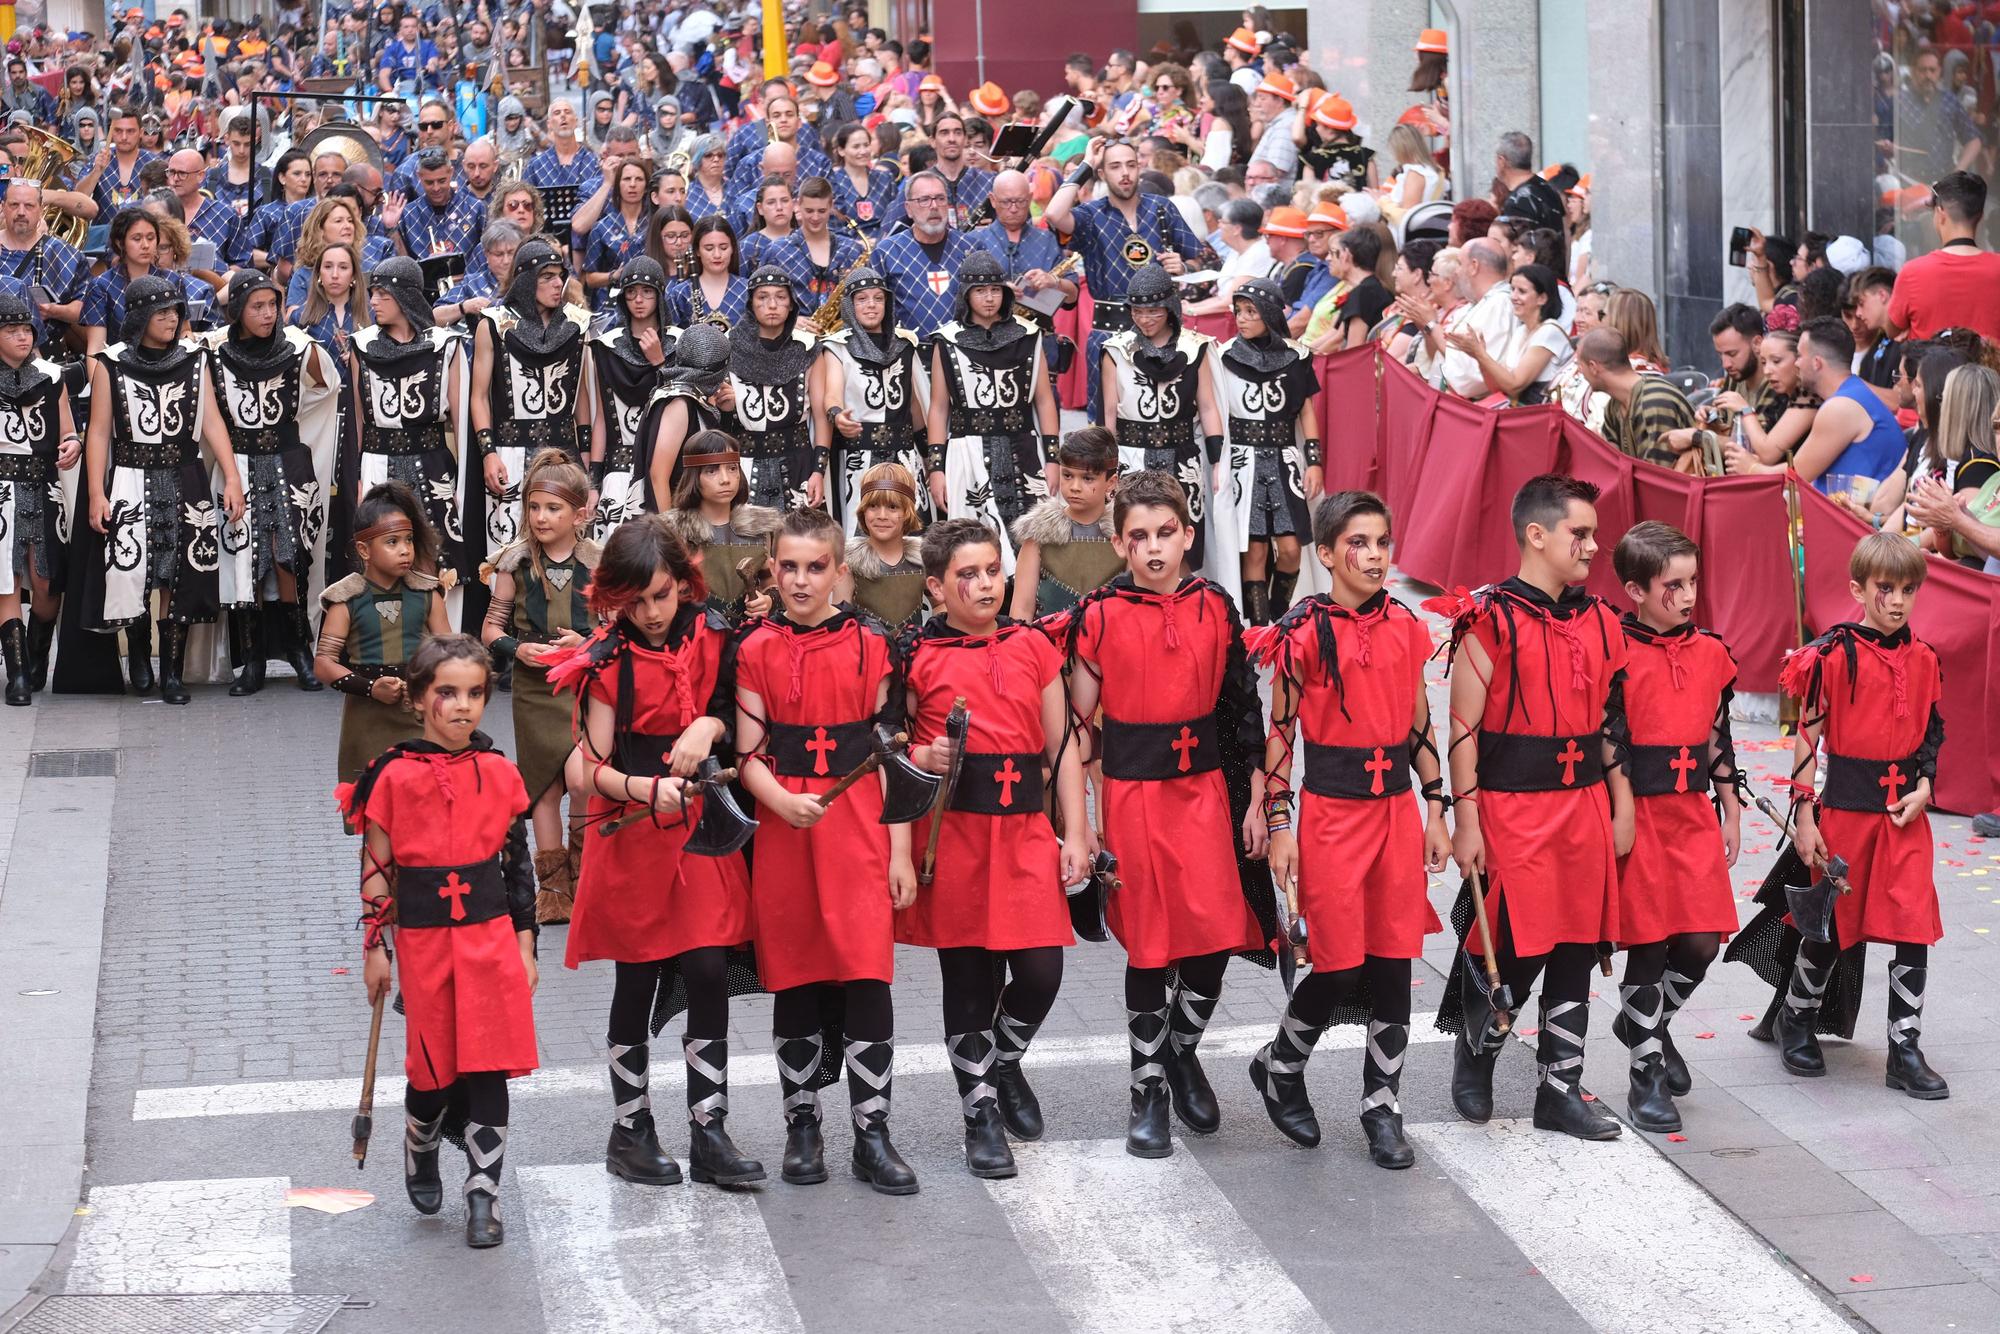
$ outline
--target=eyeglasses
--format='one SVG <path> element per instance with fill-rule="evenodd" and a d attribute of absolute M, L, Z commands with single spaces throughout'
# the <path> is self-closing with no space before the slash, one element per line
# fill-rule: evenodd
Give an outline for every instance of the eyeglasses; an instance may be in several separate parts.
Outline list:
<path fill-rule="evenodd" d="M 912 206 L 941 205 L 946 204 L 946 196 L 942 194 L 937 195 L 915 196 L 907 196 L 906 204 Z"/>
<path fill-rule="evenodd" d="M 445 120 L 439 119 L 437 120 L 420 120 L 418 123 L 420 129 L 443 129 L 447 123 Z"/>

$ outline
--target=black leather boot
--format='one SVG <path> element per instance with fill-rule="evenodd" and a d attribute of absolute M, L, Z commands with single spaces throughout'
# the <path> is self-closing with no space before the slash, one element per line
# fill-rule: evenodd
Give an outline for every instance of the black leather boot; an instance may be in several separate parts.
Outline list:
<path fill-rule="evenodd" d="M 1254 1055 L 1249 1067 L 1250 1080 L 1262 1096 L 1267 1114 L 1278 1130 L 1295 1143 L 1308 1148 L 1317 1147 L 1321 1139 L 1321 1130 L 1307 1092 L 1304 1075 L 1305 1067 L 1325 1027 L 1306 1024 L 1288 1007 L 1282 1018 L 1278 1034 Z"/>
<path fill-rule="evenodd" d="M 1890 966 L 1889 1044 L 1885 1081 L 1888 1087 L 1906 1092 L 1910 1097 L 1922 1100 L 1941 1100 L 1949 1097 L 1949 1083 L 1929 1066 L 1920 1049 L 1921 1014 L 1928 971 L 1926 965 L 1909 965 L 1892 962 Z"/>
<path fill-rule="evenodd" d="M 1786 988 L 1781 986 L 1774 991 L 1772 998 L 1760 1019 L 1747 1033 L 1748 1037 L 1761 1042 L 1774 1042 L 1776 1028 L 1784 1003 Z"/>
<path fill-rule="evenodd" d="M 1007 1140 L 1004 1123 L 997 1102 L 989 1101 L 966 1120 L 965 1151 L 967 1166 L 971 1175 L 984 1179 L 1001 1179 L 1014 1177 L 1017 1173 L 1017 1167 Z"/>
<path fill-rule="evenodd" d="M 1665 1062 L 1667 1091 L 1676 1097 L 1685 1096 L 1691 1091 L 1692 1081 L 1688 1066 L 1676 1047 L 1669 1028 L 1674 1017 L 1690 998 L 1693 992 L 1703 979 L 1699 976 L 1691 977 L 1668 967 L 1664 975 L 1662 986 L 1663 1002 L 1662 1018 L 1657 1031 Z"/>
<path fill-rule="evenodd" d="M 1180 986 L 1170 1000 L 1169 1042 L 1165 1072 L 1174 1112 L 1184 1125 L 1199 1134 L 1215 1133 L 1221 1117 L 1215 1095 L 1198 1058 L 1197 1047 L 1220 997 L 1203 996 Z"/>
<path fill-rule="evenodd" d="M 1016 1020 L 1007 1014 L 1003 995 L 994 1030 L 996 1054 L 992 1078 L 1006 1130 L 1016 1139 L 1033 1142 L 1043 1137 L 1045 1124 L 1038 1098 L 1026 1079 L 1021 1064 L 1025 1051 L 1040 1026 Z"/>
<path fill-rule="evenodd" d="M 467 1212 L 465 1235 L 467 1246 L 477 1249 L 491 1248 L 502 1244 L 504 1234 L 497 1208 L 498 1189 L 508 1130 L 505 1125 L 490 1126 L 468 1121 L 465 1131 L 465 1146 L 469 1168 L 465 1189 Z"/>
<path fill-rule="evenodd" d="M 1811 1078 L 1825 1075 L 1825 1061 L 1815 1030 L 1823 995 L 1830 979 L 1834 961 L 1821 964 L 1809 957 L 1808 949 L 1802 945 L 1798 953 L 1783 1003 L 1773 1027 L 1773 1035 L 1784 1067 L 1795 1076 Z"/>
<path fill-rule="evenodd" d="M 32 691 L 27 672 L 27 658 L 26 629 L 21 619 L 15 618 L 0 624 L 0 660 L 4 660 L 5 676 L 5 703 L 10 706 L 26 706 L 32 703 Z"/>
<path fill-rule="evenodd" d="M 1538 1038 L 1538 1083 L 1533 1119 L 1535 1128 L 1561 1132 L 1583 1140 L 1602 1141 L 1618 1138 L 1623 1132 L 1619 1123 L 1582 1099 L 1580 1086 L 1588 1021 L 1588 1001 L 1551 1001 L 1545 994 L 1541 1000 L 1541 1029 Z"/>
<path fill-rule="evenodd" d="M 786 1144 L 781 1169 L 781 1180 L 796 1185 L 818 1184 L 829 1180 L 825 1164 L 821 1120 L 815 1111 L 795 1113 L 787 1118 Z"/>
<path fill-rule="evenodd" d="M 1451 1091 L 1454 1105 L 1463 1119 L 1479 1125 L 1489 1121 L 1493 1111 L 1492 1084 L 1494 1067 L 1507 1039 L 1495 1030 L 1496 1017 L 1471 960 L 1461 960 L 1461 994 L 1463 1009 L 1463 1031 L 1455 1044 Z"/>
<path fill-rule="evenodd" d="M 159 680 L 162 702 L 174 705 L 187 705 L 191 697 L 183 682 L 183 670 L 187 643 L 188 627 L 185 623 L 164 619 L 160 624 L 160 665 Z"/>
<path fill-rule="evenodd" d="M 1126 1146 L 1128 1154 L 1148 1159 L 1169 1157 L 1173 1151 L 1169 1121 L 1170 1102 L 1163 1058 L 1168 1039 L 1168 1010 L 1154 1011 L 1128 1011 L 1131 1070 L 1131 1109 Z"/>
<path fill-rule="evenodd" d="M 484 1191 L 473 1191 L 466 1194 L 467 1213 L 465 1230 L 466 1244 L 473 1249 L 485 1249 L 500 1246 L 504 1239 L 504 1231 L 497 1209 L 497 1196 Z"/>
<path fill-rule="evenodd" d="M 695 1183 L 737 1187 L 766 1179 L 762 1164 L 741 1154 L 731 1140 L 724 1125 L 728 1109 L 728 1045 L 726 1039 L 683 1039 L 686 1072 L 686 1092 L 690 1123 L 690 1176 Z"/>
<path fill-rule="evenodd" d="M 151 621 L 142 615 L 139 619 L 124 627 L 127 656 L 127 678 L 132 690 L 140 694 L 150 693 L 155 687 L 156 679 L 151 662 L 152 650 Z"/>
<path fill-rule="evenodd" d="M 965 1126 L 965 1153 L 968 1170 L 977 1178 L 996 1179 L 1015 1176 L 1017 1168 L 1007 1141 L 996 1088 L 991 1079 L 997 1052 L 992 1031 L 947 1035 L 946 1046 L 960 1096 Z"/>
<path fill-rule="evenodd" d="M 1292 596 L 1299 577 L 1298 570 L 1288 572 L 1274 569 L 1269 582 L 1269 616 L 1273 622 L 1281 619 L 1291 604 Z"/>
<path fill-rule="evenodd" d="M 437 1214 L 441 1208 L 443 1196 L 439 1167 L 440 1140 L 444 1113 L 425 1123 L 406 1112 L 405 1153 L 405 1174 L 406 1192 L 414 1208 L 426 1216 Z"/>
<path fill-rule="evenodd" d="M 1269 589 L 1265 580 L 1246 580 L 1242 582 L 1244 620 L 1249 626 L 1257 626 L 1268 624 L 1270 620 L 1270 604 Z"/>
<path fill-rule="evenodd" d="M 1368 1141 L 1371 1157 L 1377 1166 L 1393 1170 L 1406 1169 L 1414 1164 L 1414 1153 L 1404 1137 L 1398 1095 L 1402 1070 L 1409 1037 L 1409 1025 L 1405 1022 L 1387 1022 L 1370 1020 L 1365 1046 L 1361 1122 Z"/>
<path fill-rule="evenodd" d="M 605 1162 L 608 1171 L 626 1181 L 648 1185 L 679 1185 L 682 1179 L 680 1167 L 659 1143 L 649 1099 L 649 1045 L 644 1043 L 626 1045 L 607 1040 L 609 1073 L 614 1100 L 614 1123 L 609 1136 Z"/>
<path fill-rule="evenodd" d="M 780 1178 L 788 1184 L 821 1184 L 829 1178 L 825 1163 L 818 1090 L 815 1084 L 824 1053 L 824 1039 L 819 1032 L 801 1037 L 777 1037 L 775 1056 L 787 1130 Z"/>
<path fill-rule="evenodd" d="M 1669 1090 L 1660 1028 L 1664 1018 L 1662 987 L 1655 983 L 1621 985 L 1621 1011 L 1613 1026 L 1615 1035 L 1629 1048 L 1628 1097 L 1628 1118 L 1636 1128 L 1653 1133 L 1674 1133 L 1682 1129 L 1682 1121 Z"/>
<path fill-rule="evenodd" d="M 237 677 L 229 687 L 228 694 L 235 698 L 256 694 L 264 687 L 266 676 L 262 630 L 264 619 L 257 608 L 246 606 L 228 611 L 230 634 L 234 655 L 241 665 Z"/>
<path fill-rule="evenodd" d="M 282 646 L 281 657 L 294 672 L 298 689 L 305 692 L 316 692 L 325 688 L 312 671 L 315 648 L 309 608 L 301 601 L 273 604 L 267 608 L 266 625 L 278 625 Z"/>
<path fill-rule="evenodd" d="M 855 1177 L 868 1183 L 878 1193 L 896 1196 L 914 1194 L 920 1189 L 917 1178 L 889 1139 L 888 1122 L 892 1099 L 893 1041 L 848 1040 L 844 1046 L 855 1131 L 851 1167 Z"/>
<path fill-rule="evenodd" d="M 47 688 L 51 649 L 57 626 L 56 618 L 45 619 L 31 612 L 27 617 L 27 672 L 31 690 L 39 692 Z"/>

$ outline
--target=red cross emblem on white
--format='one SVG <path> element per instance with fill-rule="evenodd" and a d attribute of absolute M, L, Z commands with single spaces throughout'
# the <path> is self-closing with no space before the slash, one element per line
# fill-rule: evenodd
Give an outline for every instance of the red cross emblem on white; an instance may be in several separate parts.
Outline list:
<path fill-rule="evenodd" d="M 938 269 L 929 271 L 926 276 L 927 285 L 934 293 L 942 295 L 949 290 L 952 280 L 951 272 Z"/>

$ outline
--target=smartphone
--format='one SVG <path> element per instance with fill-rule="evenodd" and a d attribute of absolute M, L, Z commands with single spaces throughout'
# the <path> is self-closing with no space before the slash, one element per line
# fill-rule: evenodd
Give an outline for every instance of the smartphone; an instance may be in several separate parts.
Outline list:
<path fill-rule="evenodd" d="M 1728 262 L 1731 267 L 1746 267 L 1748 253 L 1752 238 L 1752 229 L 1746 227 L 1738 226 L 1733 228 L 1730 237 Z"/>

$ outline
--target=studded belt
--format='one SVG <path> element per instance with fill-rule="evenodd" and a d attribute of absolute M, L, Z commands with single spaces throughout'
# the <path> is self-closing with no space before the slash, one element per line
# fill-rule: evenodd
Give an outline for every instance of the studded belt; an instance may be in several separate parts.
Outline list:
<path fill-rule="evenodd" d="M 1257 448 L 1280 448 L 1297 444 L 1295 421 L 1254 420 L 1231 416 L 1228 420 L 1228 441 L 1233 446 Z"/>
<path fill-rule="evenodd" d="M 178 467 L 196 458 L 196 447 L 193 441 L 183 442 L 160 441 L 150 442 L 113 441 L 113 466 L 132 468 L 151 469 Z"/>

